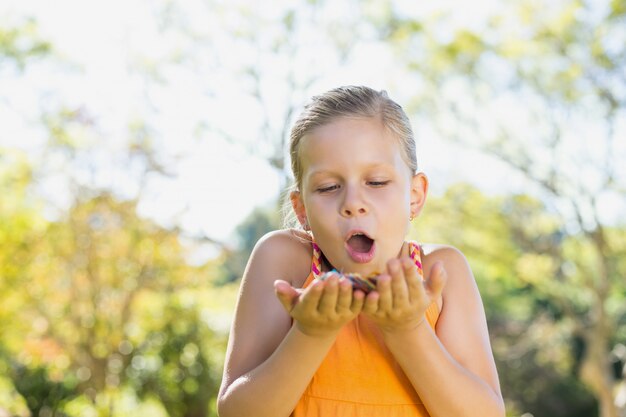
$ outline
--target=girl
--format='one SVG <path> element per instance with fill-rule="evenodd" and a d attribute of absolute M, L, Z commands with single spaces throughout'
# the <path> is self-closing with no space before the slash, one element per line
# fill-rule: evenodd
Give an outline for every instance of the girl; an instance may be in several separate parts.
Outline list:
<path fill-rule="evenodd" d="M 220 417 L 383 416 L 504 416 L 504 408 L 488 336 L 483 305 L 466 258 L 455 247 L 404 242 L 411 220 L 422 212 L 428 189 L 428 178 L 417 170 L 414 140 L 410 124 L 402 108 L 383 93 L 364 87 L 339 87 L 313 99 L 292 128 L 290 149 L 295 188 L 290 194 L 291 205 L 301 228 L 271 232 L 257 243 L 244 274 L 226 356 L 224 375 L 218 399 L 218 410 Z M 374 290 L 356 289 L 345 275 L 332 270 L 376 277 Z"/>

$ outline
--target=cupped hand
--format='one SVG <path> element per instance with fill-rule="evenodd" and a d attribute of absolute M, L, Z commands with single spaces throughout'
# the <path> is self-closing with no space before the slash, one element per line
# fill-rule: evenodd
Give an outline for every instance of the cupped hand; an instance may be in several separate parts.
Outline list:
<path fill-rule="evenodd" d="M 377 324 L 384 333 L 393 333 L 407 331 L 418 327 L 424 320 L 424 314 L 429 305 L 440 297 L 446 282 L 446 273 L 442 262 L 438 261 L 432 266 L 428 279 L 424 280 L 419 276 L 414 263 L 408 256 L 397 259 L 391 259 L 387 264 L 387 272 L 378 277 L 376 290 L 368 294 L 363 307 L 363 311 L 373 322 Z"/>
<path fill-rule="evenodd" d="M 304 290 L 293 288 L 288 282 L 281 280 L 275 281 L 274 285 L 277 296 L 283 306 L 294 320 L 300 331 L 310 336 L 319 337 L 331 336 L 337 333 L 340 328 L 353 319 L 361 312 L 365 297 L 362 291 L 353 291 L 351 283 L 347 279 L 341 278 L 336 274 L 334 274 L 323 281 L 316 280 Z"/>

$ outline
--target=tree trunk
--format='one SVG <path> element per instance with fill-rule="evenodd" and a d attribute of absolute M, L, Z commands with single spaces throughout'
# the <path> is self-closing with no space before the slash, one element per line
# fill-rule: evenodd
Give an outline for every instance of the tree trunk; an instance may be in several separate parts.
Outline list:
<path fill-rule="evenodd" d="M 602 322 L 596 324 L 584 335 L 586 342 L 586 350 L 583 358 L 580 372 L 582 381 L 590 388 L 595 395 L 599 403 L 599 417 L 620 417 L 620 415 L 614 401 L 613 394 L 615 386 L 615 380 L 608 359 L 608 344 L 609 338 Z"/>

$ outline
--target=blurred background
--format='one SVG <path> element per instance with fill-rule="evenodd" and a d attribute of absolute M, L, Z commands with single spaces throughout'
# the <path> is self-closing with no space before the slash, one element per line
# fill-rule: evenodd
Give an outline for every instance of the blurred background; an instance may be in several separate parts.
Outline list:
<path fill-rule="evenodd" d="M 249 253 L 260 235 L 281 226 L 279 197 L 291 180 L 285 146 L 291 123 L 309 97 L 340 85 L 361 84 L 384 90 L 408 112 L 416 132 L 419 168 L 429 176 L 431 187 L 426 209 L 412 227 L 410 239 L 454 245 L 467 255 L 483 297 L 508 416 L 539 417 L 626 417 L 626 19 L 626 0 L 530 0 L 454 2 L 296 0 L 267 2 L 210 0 L 54 1 L 3 0 L 0 4 L 0 416 L 146 416 L 197 417 L 214 416 L 226 341 L 240 280 Z"/>

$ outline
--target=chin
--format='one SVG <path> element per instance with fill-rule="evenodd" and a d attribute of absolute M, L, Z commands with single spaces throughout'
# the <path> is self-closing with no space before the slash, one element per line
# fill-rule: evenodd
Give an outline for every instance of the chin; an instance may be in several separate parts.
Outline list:
<path fill-rule="evenodd" d="M 380 266 L 373 263 L 368 264 L 353 264 L 352 270 L 345 272 L 357 273 L 364 277 L 368 277 L 381 274 L 387 269 L 385 265 Z"/>

